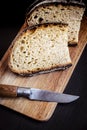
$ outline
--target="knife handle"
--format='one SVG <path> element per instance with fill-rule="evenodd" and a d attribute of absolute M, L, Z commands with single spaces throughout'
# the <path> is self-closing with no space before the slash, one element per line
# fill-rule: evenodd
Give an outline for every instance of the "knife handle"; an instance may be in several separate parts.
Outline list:
<path fill-rule="evenodd" d="M 10 85 L 0 84 L 0 97 L 17 97 L 17 91 L 18 87 L 16 86 Z"/>

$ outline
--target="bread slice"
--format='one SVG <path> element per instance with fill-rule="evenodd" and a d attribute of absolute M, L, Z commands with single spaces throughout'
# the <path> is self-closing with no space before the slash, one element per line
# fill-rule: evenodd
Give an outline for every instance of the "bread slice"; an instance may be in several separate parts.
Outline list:
<path fill-rule="evenodd" d="M 33 26 L 24 30 L 14 41 L 12 51 L 11 49 L 10 58 L 8 64 L 10 69 L 14 72 L 22 75 L 26 75 L 31 76 L 35 74 L 38 74 L 51 72 L 57 70 L 63 70 L 71 66 L 72 65 L 67 41 L 68 41 L 68 25 L 64 24 L 56 23 L 47 23 L 45 24 L 40 24 L 36 26 Z"/>
<path fill-rule="evenodd" d="M 84 3 L 76 1 L 72 0 L 74 1 L 68 0 L 42 0 L 44 1 L 40 0 L 35 0 L 37 1 L 33 3 L 35 4 L 31 4 L 33 5 L 29 7 L 31 8 L 28 8 L 26 15 L 26 24 L 27 22 L 28 26 L 30 26 L 42 23 L 51 22 L 58 22 L 67 23 L 69 25 L 68 34 L 68 39 L 69 45 L 77 45 L 78 43 L 80 27 L 82 18 L 85 10 L 85 6 Z"/>

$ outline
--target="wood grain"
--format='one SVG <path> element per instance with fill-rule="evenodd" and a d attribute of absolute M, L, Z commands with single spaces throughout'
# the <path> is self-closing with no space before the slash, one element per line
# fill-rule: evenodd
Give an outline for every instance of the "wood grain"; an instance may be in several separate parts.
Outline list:
<path fill-rule="evenodd" d="M 0 84 L 0 97 L 17 97 L 17 88 L 19 87 L 11 85 L 10 87 L 10 85 Z"/>
<path fill-rule="evenodd" d="M 7 64 L 8 59 L 11 47 L 12 47 L 12 43 L 11 45 L 5 54 L 0 63 L 0 83 L 3 84 L 13 85 L 29 87 L 38 88 L 46 90 L 51 90 L 55 92 L 60 92 L 62 93 L 65 89 L 68 82 L 77 64 L 84 49 L 86 45 L 87 39 L 87 19 L 84 15 L 81 25 L 81 27 L 79 37 L 79 41 L 78 46 L 74 47 L 69 47 L 71 59 L 72 59 L 72 67 L 68 68 L 67 70 L 54 72 L 46 74 L 39 75 L 32 77 L 23 77 L 15 74 L 10 71 Z M 37 101 L 29 101 L 28 99 L 20 98 L 16 99 L 12 98 L 0 98 L 0 104 L 1 104 L 11 109 L 27 116 L 40 121 L 46 121 L 50 119 L 53 114 L 54 111 L 57 105 L 57 103 L 52 103 Z M 25 23 L 23 26 L 18 33 L 25 27 Z"/>

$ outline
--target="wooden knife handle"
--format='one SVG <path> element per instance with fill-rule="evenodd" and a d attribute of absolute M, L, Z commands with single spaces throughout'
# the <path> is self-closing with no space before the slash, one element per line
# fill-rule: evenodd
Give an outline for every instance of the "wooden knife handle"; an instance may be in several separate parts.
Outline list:
<path fill-rule="evenodd" d="M 18 87 L 16 86 L 10 85 L 0 84 L 0 97 L 16 97 L 17 95 L 17 91 Z"/>

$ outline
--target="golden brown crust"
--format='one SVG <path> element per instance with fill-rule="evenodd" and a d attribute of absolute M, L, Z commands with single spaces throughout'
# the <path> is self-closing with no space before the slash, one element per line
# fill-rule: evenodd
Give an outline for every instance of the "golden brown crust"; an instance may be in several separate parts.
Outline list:
<path fill-rule="evenodd" d="M 61 65 L 53 67 L 40 70 L 33 71 L 29 72 L 28 70 L 25 71 L 21 70 L 23 71 L 19 71 L 17 70 L 12 68 L 12 65 L 11 67 L 9 63 L 9 65 L 10 69 L 16 74 L 18 74 L 22 76 L 29 76 L 29 77 L 41 74 L 44 74 L 57 71 L 65 71 L 63 70 L 67 69 L 72 66 L 72 63 L 68 63 L 70 64 L 62 65 L 61 67 Z"/>

